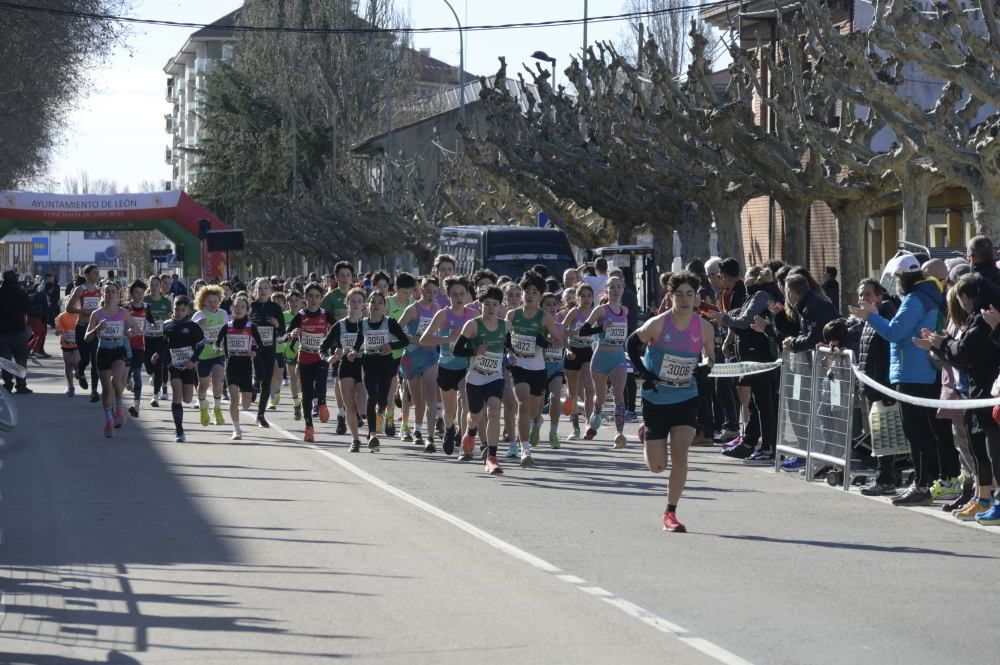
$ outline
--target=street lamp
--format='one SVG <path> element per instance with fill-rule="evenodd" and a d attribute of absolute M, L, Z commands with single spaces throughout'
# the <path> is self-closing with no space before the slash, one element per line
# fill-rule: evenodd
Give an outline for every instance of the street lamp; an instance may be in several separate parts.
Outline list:
<path fill-rule="evenodd" d="M 552 86 L 554 92 L 556 89 L 556 58 L 549 56 L 545 51 L 536 51 L 530 56 L 534 59 L 551 63 L 552 67 L 553 81 Z"/>
<path fill-rule="evenodd" d="M 465 119 L 465 108 L 466 104 L 465 83 L 464 76 L 465 72 L 464 67 L 464 44 L 463 27 L 457 13 L 449 0 L 443 0 L 451 11 L 458 25 L 460 40 L 460 66 L 459 70 L 460 106 L 460 120 L 464 125 Z"/>

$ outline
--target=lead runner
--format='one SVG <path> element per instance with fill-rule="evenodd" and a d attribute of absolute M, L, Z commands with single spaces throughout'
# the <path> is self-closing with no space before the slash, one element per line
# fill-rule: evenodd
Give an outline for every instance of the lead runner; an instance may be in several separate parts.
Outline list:
<path fill-rule="evenodd" d="M 654 473 L 663 473 L 668 466 L 667 436 L 673 460 L 669 479 L 667 507 L 663 517 L 663 529 L 672 532 L 685 532 L 686 528 L 676 518 L 676 509 L 685 485 L 688 471 L 688 450 L 695 431 L 699 397 L 694 372 L 703 354 L 710 368 L 714 363 L 714 332 L 710 323 L 695 315 L 701 278 L 691 272 L 678 272 L 669 279 L 668 290 L 671 306 L 666 312 L 652 318 L 628 338 L 627 349 L 630 360 L 644 382 L 642 388 L 643 422 L 638 436 L 643 443 L 647 466 Z"/>

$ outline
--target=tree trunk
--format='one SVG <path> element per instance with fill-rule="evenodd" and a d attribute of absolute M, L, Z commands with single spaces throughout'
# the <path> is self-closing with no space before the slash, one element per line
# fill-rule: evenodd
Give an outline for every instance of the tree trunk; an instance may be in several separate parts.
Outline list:
<path fill-rule="evenodd" d="M 981 187 L 969 189 L 972 199 L 972 211 L 977 234 L 987 236 L 995 239 L 1000 237 L 1000 190 L 991 189 L 988 184 Z"/>
<path fill-rule="evenodd" d="M 811 201 L 791 201 L 781 204 L 783 219 L 783 235 L 784 261 L 789 264 L 807 266 L 807 257 L 808 253 L 806 227 L 809 217 L 809 212 L 811 205 Z"/>
<path fill-rule="evenodd" d="M 672 242 L 674 227 L 666 223 L 650 225 L 650 232 L 653 239 L 654 257 L 658 274 L 671 270 L 673 256 L 672 251 Z"/>
<path fill-rule="evenodd" d="M 927 214 L 928 202 L 934 177 L 926 172 L 914 170 L 911 166 L 907 166 L 896 176 L 900 179 L 903 210 L 902 219 L 902 227 L 900 231 L 900 239 L 909 242 L 927 246 Z"/>
<path fill-rule="evenodd" d="M 858 284 L 866 277 L 864 248 L 865 228 L 868 213 L 860 207 L 852 206 L 832 208 L 838 222 L 839 270 L 841 303 L 835 303 L 840 312 L 845 312 L 846 304 L 855 302 Z"/>
<path fill-rule="evenodd" d="M 743 245 L 741 215 L 744 204 L 743 199 L 722 197 L 709 203 L 713 219 L 715 223 L 718 236 L 719 252 L 721 257 L 734 257 L 744 266 L 745 260 Z"/>
<path fill-rule="evenodd" d="M 680 218 L 676 227 L 682 246 L 682 256 L 685 264 L 693 258 L 699 258 L 703 260 L 709 259 L 709 243 L 710 221 L 702 208 L 692 202 L 682 206 Z"/>

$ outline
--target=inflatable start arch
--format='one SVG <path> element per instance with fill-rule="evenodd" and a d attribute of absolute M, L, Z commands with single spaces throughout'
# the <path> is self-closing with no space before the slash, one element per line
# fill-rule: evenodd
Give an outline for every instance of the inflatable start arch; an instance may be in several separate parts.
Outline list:
<path fill-rule="evenodd" d="M 221 220 L 182 191 L 97 195 L 64 195 L 0 190 L 0 238 L 17 229 L 44 230 L 97 230 L 116 231 L 139 230 L 158 230 L 183 251 L 184 274 L 187 278 L 208 277 L 223 277 L 225 270 L 225 254 L 221 252 L 202 252 L 199 220 L 209 220 L 209 230 L 222 230 L 226 228 Z"/>

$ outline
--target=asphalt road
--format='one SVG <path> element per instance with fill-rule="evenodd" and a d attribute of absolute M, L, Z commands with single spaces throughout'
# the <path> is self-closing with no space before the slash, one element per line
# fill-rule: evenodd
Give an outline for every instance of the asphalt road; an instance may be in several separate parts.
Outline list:
<path fill-rule="evenodd" d="M 0 663 L 309 663 L 346 658 L 377 663 L 888 663 L 995 662 L 1000 636 L 970 615 L 992 616 L 1000 582 L 991 572 L 1000 556 L 1000 530 L 958 525 L 929 515 L 931 510 L 902 509 L 766 470 L 747 468 L 707 449 L 695 449 L 689 486 L 679 512 L 691 532 L 671 535 L 660 530 L 666 479 L 645 471 L 638 445 L 611 452 L 606 427 L 597 440 L 538 450 L 536 470 L 507 465 L 504 477 L 486 477 L 479 463 L 462 464 L 397 441 L 384 442 L 380 455 L 347 453 L 347 442 L 321 425 L 316 446 L 302 445 L 285 399 L 269 432 L 251 428 L 243 443 L 229 441 L 229 427 L 200 428 L 188 410 L 188 444 L 173 444 L 169 408 L 145 409 L 110 442 L 101 436 L 101 413 L 83 397 L 65 398 L 58 361 L 31 365 L 33 396 L 18 396 L 22 419 L 13 450 L 0 458 L 0 568 L 3 572 L 0 614 Z"/>

